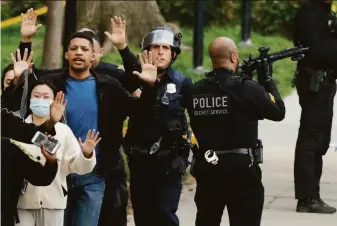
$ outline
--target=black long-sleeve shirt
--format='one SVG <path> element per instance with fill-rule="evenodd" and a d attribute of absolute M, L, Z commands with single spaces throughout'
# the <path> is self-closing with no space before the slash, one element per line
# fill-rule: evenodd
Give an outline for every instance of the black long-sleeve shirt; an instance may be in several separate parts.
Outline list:
<path fill-rule="evenodd" d="M 328 69 L 332 70 L 337 71 L 337 32 L 333 33 L 331 32 L 328 24 L 332 17 L 331 9 L 328 4 L 321 1 L 314 2 L 310 2 L 301 6 L 301 7 L 295 16 L 294 23 L 294 41 L 295 45 L 299 42 L 302 46 L 311 48 L 305 56 L 299 63 L 299 66 L 304 67 L 309 67 L 317 69 L 321 69 L 325 70 Z"/>
<path fill-rule="evenodd" d="M 189 114 L 191 127 L 201 150 L 206 150 L 210 149 L 219 150 L 228 150 L 236 148 L 252 148 L 256 146 L 258 137 L 258 120 L 267 119 L 275 121 L 281 121 L 285 116 L 285 106 L 273 80 L 267 83 L 264 87 L 252 80 L 243 80 L 241 84 L 239 79 L 229 80 L 235 76 L 233 71 L 219 68 L 213 71 L 214 79 L 219 82 L 226 91 L 220 88 L 218 84 L 205 79 L 198 81 L 186 92 L 184 102 Z"/>
<path fill-rule="evenodd" d="M 7 137 L 26 143 L 31 143 L 31 140 L 37 131 L 43 132 L 44 133 L 46 132 L 51 135 L 55 135 L 56 133 L 54 128 L 51 129 L 47 128 L 46 123 L 42 124 L 43 125 L 37 126 L 32 123 L 25 123 L 23 119 L 19 117 L 14 115 L 14 113 L 5 108 L 1 108 L 1 137 Z"/>
<path fill-rule="evenodd" d="M 2 108 L 1 111 L 1 197 L 2 195 L 1 204 L 1 225 L 14 226 L 14 219 L 16 211 L 16 208 L 24 180 L 26 180 L 30 183 L 36 186 L 49 186 L 55 177 L 58 169 L 58 165 L 56 161 L 52 163 L 47 161 L 44 166 L 36 160 L 32 160 L 25 152 L 13 144 L 15 140 L 26 143 L 31 143 L 31 140 L 37 131 L 49 133 L 51 135 L 55 135 L 56 133 L 54 128 L 50 129 L 47 128 L 45 123 L 39 126 L 32 123 L 25 123 L 23 119 L 13 114 L 13 112 L 9 112 L 7 108 Z M 10 139 L 14 140 L 12 143 Z"/>
<path fill-rule="evenodd" d="M 36 186 L 47 186 L 51 184 L 55 177 L 58 169 L 58 165 L 56 161 L 52 162 L 47 161 L 45 165 L 43 165 L 36 160 L 31 159 L 25 152 L 15 145 L 15 141 L 12 141 L 8 138 L 1 137 L 1 198 L 1 225 L 10 226 L 14 226 L 17 203 L 23 186 L 24 180 L 26 180 L 30 183 Z M 32 129 L 33 124 L 25 124 L 26 131 L 25 136 L 29 137 L 31 135 L 28 126 Z M 20 133 L 20 127 L 16 127 L 18 133 Z M 13 128 L 19 124 L 12 124 Z M 4 134 L 2 129 L 2 131 L 2 137 Z M 15 137 L 19 139 L 23 137 Z M 25 142 L 25 138 L 21 141 Z M 20 124 L 23 125 L 22 120 Z"/>

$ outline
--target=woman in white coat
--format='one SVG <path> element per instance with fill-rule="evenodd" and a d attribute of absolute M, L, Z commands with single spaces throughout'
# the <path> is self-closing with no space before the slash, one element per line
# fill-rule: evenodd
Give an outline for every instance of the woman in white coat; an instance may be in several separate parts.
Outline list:
<path fill-rule="evenodd" d="M 96 164 L 96 158 L 94 149 L 100 140 L 98 133 L 89 130 L 85 142 L 76 139 L 70 128 L 66 124 L 60 123 L 55 124 L 56 135 L 53 137 L 61 144 L 56 153 L 59 165 L 58 171 L 54 180 L 49 186 L 43 187 L 33 186 L 27 182 L 23 187 L 23 191 L 18 204 L 18 214 L 20 223 L 16 224 L 18 226 L 63 226 L 64 210 L 66 208 L 67 196 L 67 189 L 66 176 L 71 173 L 84 174 L 92 172 Z M 51 83 L 44 81 L 37 81 L 33 84 L 30 99 L 30 104 L 29 106 L 32 113 L 24 120 L 28 123 L 32 123 L 39 125 L 45 122 L 49 117 L 49 113 L 50 105 L 54 99 L 55 91 Z M 23 143 L 18 144 L 27 151 L 34 160 L 42 162 L 40 164 L 45 164 L 45 159 L 41 152 L 39 147 L 35 145 Z"/>

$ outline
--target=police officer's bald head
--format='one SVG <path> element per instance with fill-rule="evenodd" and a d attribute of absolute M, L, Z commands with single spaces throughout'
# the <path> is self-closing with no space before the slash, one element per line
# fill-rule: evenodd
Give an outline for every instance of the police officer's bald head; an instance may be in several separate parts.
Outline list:
<path fill-rule="evenodd" d="M 213 68 L 229 68 L 235 71 L 238 69 L 239 61 L 238 51 L 235 42 L 231 39 L 227 37 L 218 37 L 211 42 L 208 49 L 209 51 L 209 55 L 211 59 L 213 66 Z"/>

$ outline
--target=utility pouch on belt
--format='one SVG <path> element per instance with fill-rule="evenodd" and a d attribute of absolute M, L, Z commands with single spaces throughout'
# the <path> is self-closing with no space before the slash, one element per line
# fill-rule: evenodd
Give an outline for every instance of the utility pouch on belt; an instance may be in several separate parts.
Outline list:
<path fill-rule="evenodd" d="M 255 160 L 257 164 L 259 164 L 263 163 L 263 148 L 262 141 L 260 140 L 258 140 L 257 146 L 253 151 L 253 155 Z"/>
<path fill-rule="evenodd" d="M 323 79 L 327 77 L 327 72 L 322 70 L 318 70 L 309 68 L 305 68 L 305 71 L 311 76 L 310 81 L 310 88 L 309 86 L 310 91 L 317 92 L 319 91 L 320 84 L 322 83 Z"/>

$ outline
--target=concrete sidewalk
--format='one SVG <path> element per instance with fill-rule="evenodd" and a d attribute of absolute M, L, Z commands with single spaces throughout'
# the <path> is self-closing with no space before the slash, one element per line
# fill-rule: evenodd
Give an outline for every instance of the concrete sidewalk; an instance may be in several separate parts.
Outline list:
<path fill-rule="evenodd" d="M 294 151 L 299 123 L 300 115 L 300 109 L 297 94 L 294 93 L 285 99 L 286 111 L 286 118 L 281 122 L 261 121 L 259 129 L 259 137 L 263 139 L 264 147 L 264 162 L 261 166 L 263 173 L 263 181 L 265 188 L 265 207 L 262 219 L 262 226 L 337 226 L 337 214 L 328 215 L 297 213 L 295 211 L 297 201 L 294 198 L 293 166 L 294 162 Z M 337 152 L 329 151 L 324 158 L 324 165 L 323 174 L 321 182 L 321 196 L 327 203 L 337 207 Z M 193 226 L 195 221 L 196 208 L 194 202 L 195 184 L 185 187 L 181 197 L 181 200 L 178 211 L 181 226 Z M 332 143 L 337 143 L 337 118 L 335 115 L 332 136 Z M 229 225 L 227 213 L 225 210 L 221 226 L 225 225 Z M 130 216 L 129 226 L 134 226 L 132 216 Z M 336 97 L 334 110 L 337 115 L 337 99 Z"/>

